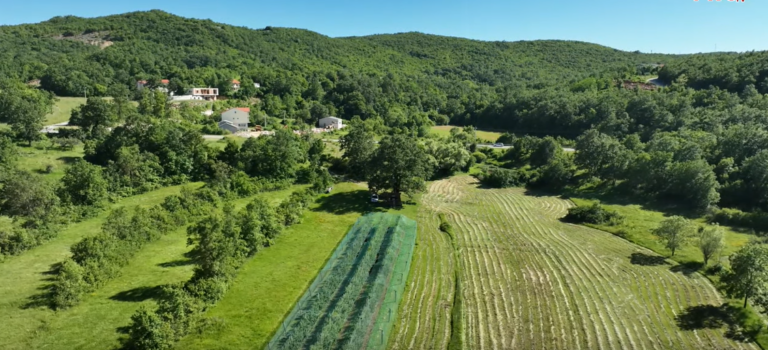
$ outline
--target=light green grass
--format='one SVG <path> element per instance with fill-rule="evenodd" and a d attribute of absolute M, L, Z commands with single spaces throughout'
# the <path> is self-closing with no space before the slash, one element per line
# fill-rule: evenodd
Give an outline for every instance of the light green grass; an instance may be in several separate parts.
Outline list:
<path fill-rule="evenodd" d="M 496 141 L 503 133 L 488 131 L 476 130 L 476 136 L 480 139 L 492 143 Z M 442 137 L 450 135 L 450 130 L 457 126 L 442 125 L 444 126 L 432 126 L 432 133 L 436 134 Z"/>
<path fill-rule="evenodd" d="M 242 267 L 235 282 L 224 298 L 205 315 L 215 320 L 218 326 L 209 328 L 200 334 L 190 334 L 178 344 L 177 349 L 260 349 L 265 345 L 323 266 L 347 231 L 360 215 L 375 208 L 368 203 L 369 194 L 364 186 L 350 183 L 335 184 L 332 194 L 322 196 L 305 215 L 302 223 L 286 229 L 276 240 L 275 245 L 258 253 Z M 402 210 L 392 212 L 400 213 L 412 218 L 416 217 L 416 205 L 410 204 Z"/>
<path fill-rule="evenodd" d="M 81 105 L 86 103 L 86 99 L 83 97 L 58 97 L 59 102 L 58 100 L 54 105 L 52 109 L 52 113 L 47 114 L 46 117 L 45 125 L 58 124 L 69 120 L 73 109 Z"/>
<path fill-rule="evenodd" d="M 668 215 L 662 212 L 648 209 L 636 204 L 629 204 L 625 205 L 601 203 L 606 209 L 613 210 L 625 217 L 624 222 L 616 226 L 602 225 L 587 225 L 595 228 L 617 234 L 632 242 L 650 249 L 663 256 L 670 256 L 670 251 L 664 247 L 664 243 L 652 233 Z M 723 263 L 727 263 L 726 257 L 736 251 L 755 237 L 751 235 L 737 231 L 730 227 L 723 226 L 726 246 L 721 255 Z M 691 240 L 688 244 L 675 252 L 674 260 L 683 263 L 703 263 L 703 258 L 700 251 L 695 245 L 695 240 Z M 576 205 L 585 206 L 593 204 L 595 200 L 575 197 L 570 198 Z M 697 225 L 703 226 L 707 223 L 703 217 L 691 220 Z"/>
<path fill-rule="evenodd" d="M 22 146 L 18 147 L 19 157 L 17 161 L 17 165 L 19 169 L 42 175 L 46 178 L 52 180 L 57 180 L 63 177 L 66 167 L 77 159 L 83 157 L 84 153 L 82 143 L 69 151 L 63 151 L 53 147 L 49 147 L 43 150 L 41 142 L 35 142 L 32 147 L 26 147 Z M 48 165 L 54 166 L 51 173 L 46 173 L 45 170 Z"/>
<path fill-rule="evenodd" d="M 25 307 L 34 296 L 38 296 L 49 282 L 52 276 L 48 274 L 52 265 L 62 261 L 70 255 L 70 246 L 84 237 L 98 233 L 109 211 L 105 211 L 96 217 L 67 227 L 49 242 L 17 256 L 10 257 L 0 265 L 0 329 L 0 349 L 26 349 L 42 347 L 68 349 L 77 348 L 73 345 L 85 340 L 93 341 L 90 346 L 96 348 L 105 348 L 105 344 L 94 336 L 103 335 L 102 322 L 108 322 L 108 317 L 118 311 L 122 304 L 107 299 L 115 294 L 111 292 L 121 288 L 119 281 L 114 281 L 87 298 L 82 304 L 70 310 L 55 312 L 45 307 Z M 121 207 L 148 206 L 158 204 L 169 195 L 178 193 L 182 186 L 175 186 L 161 189 L 137 196 L 127 198 L 111 207 Z M 137 267 L 130 266 L 124 270 L 127 274 L 121 277 L 131 279 L 134 273 L 159 276 L 169 275 L 172 279 L 189 274 L 182 270 L 155 269 L 151 271 L 143 271 Z M 146 255 L 152 249 L 148 249 L 133 261 L 147 260 L 146 265 L 157 265 L 150 259 L 165 260 L 180 251 L 162 249 Z M 80 328 L 56 334 L 67 327 Z M 173 234 L 160 241 L 173 240 Z M 198 188 L 200 183 L 190 185 Z M 113 328 L 109 334 L 115 333 Z"/>

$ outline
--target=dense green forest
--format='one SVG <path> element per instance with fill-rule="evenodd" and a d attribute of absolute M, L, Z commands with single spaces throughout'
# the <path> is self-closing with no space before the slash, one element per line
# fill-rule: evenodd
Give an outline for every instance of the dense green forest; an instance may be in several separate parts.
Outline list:
<path fill-rule="evenodd" d="M 81 137 L 88 147 L 87 161 L 104 166 L 120 161 L 118 150 L 139 143 L 141 130 L 118 129 L 109 135 L 103 131 L 117 120 L 131 119 L 127 99 L 139 99 L 139 114 L 164 119 L 195 119 L 195 112 L 171 110 L 161 101 L 135 91 L 135 81 L 144 78 L 154 84 L 168 78 L 170 90 L 180 93 L 191 86 L 217 86 L 229 99 L 251 105 L 251 117 L 266 115 L 308 124 L 328 115 L 364 120 L 370 132 L 426 136 L 433 124 L 467 125 L 511 131 L 508 142 L 517 144 L 504 160 L 519 165 L 534 157 L 532 164 L 560 177 L 555 169 L 569 166 L 551 154 L 540 157 L 555 140 L 516 138 L 525 135 L 559 137 L 557 143 L 579 141 L 575 165 L 601 180 L 619 182 L 653 198 L 677 201 L 698 209 L 717 204 L 748 209 L 768 209 L 762 150 L 768 148 L 768 65 L 765 53 L 685 55 L 681 56 L 625 52 L 588 43 L 559 41 L 487 42 L 414 33 L 344 38 L 331 38 L 305 30 L 268 27 L 258 30 L 178 17 L 158 10 L 97 18 L 57 17 L 39 24 L 0 27 L 0 74 L 16 82 L 4 82 L 0 103 L 6 111 L 30 111 L 30 115 L 41 114 L 18 106 L 33 105 L 40 111 L 50 107 L 50 92 L 60 96 L 79 95 L 87 91 L 93 96 L 115 96 L 112 109 L 95 99 L 73 114 L 73 123 L 83 126 Z M 158 160 L 153 167 L 173 182 L 199 177 L 199 166 L 175 162 L 173 158 L 204 159 L 200 141 L 178 135 L 183 152 L 163 152 L 161 143 L 141 145 L 133 154 Z M 0 121 L 11 121 L 20 140 L 33 141 L 38 123 L 13 123 L 12 118 L 30 120 L 19 113 L 0 112 Z M 622 82 L 643 80 L 655 74 L 668 86 L 656 89 L 627 89 Z M 515 174 L 501 183 L 518 184 L 536 180 L 541 186 L 554 184 L 534 175 Z M 40 78 L 43 94 L 19 88 L 19 83 Z M 230 163 L 252 176 L 261 172 L 244 160 Z M 468 157 L 430 142 L 426 150 Z M 231 90 L 231 79 L 240 79 L 243 89 Z M 567 186 L 568 178 L 560 178 L 555 187 Z M 461 166 L 444 165 L 444 171 Z M 160 127 L 151 132 L 165 133 Z"/>

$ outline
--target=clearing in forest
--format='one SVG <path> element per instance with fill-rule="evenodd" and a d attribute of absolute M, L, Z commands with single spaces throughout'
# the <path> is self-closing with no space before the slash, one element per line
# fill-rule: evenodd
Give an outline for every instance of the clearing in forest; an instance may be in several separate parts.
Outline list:
<path fill-rule="evenodd" d="M 396 318 L 396 313 L 408 273 L 416 236 L 416 222 L 401 215 L 382 213 L 372 213 L 360 218 L 341 242 L 329 260 L 280 327 L 267 348 L 272 349 L 380 349 L 386 348 L 388 333 Z"/>
<path fill-rule="evenodd" d="M 724 301 L 707 279 L 672 266 L 650 251 L 605 232 L 559 221 L 572 203 L 555 197 L 527 195 L 524 189 L 481 189 L 473 178 L 464 176 L 433 182 L 423 197 L 419 217 L 421 230 L 414 256 L 414 272 L 409 279 L 398 321 L 389 346 L 394 349 L 443 349 L 457 345 L 469 349 L 756 349 L 755 344 L 731 339 L 724 323 L 699 319 L 711 316 L 700 311 L 717 309 Z M 440 212 L 452 226 L 454 241 L 438 229 Z"/>

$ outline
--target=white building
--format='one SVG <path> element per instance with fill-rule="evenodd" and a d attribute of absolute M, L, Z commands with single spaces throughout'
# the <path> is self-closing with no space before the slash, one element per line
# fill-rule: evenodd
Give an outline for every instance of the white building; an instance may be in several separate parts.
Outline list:
<path fill-rule="evenodd" d="M 236 91 L 240 89 L 240 81 L 234 79 L 231 81 L 232 85 L 232 90 L 235 91 Z"/>
<path fill-rule="evenodd" d="M 206 100 L 216 100 L 219 93 L 218 88 L 192 88 L 187 91 L 186 95 L 197 96 L 201 97 Z"/>
<path fill-rule="evenodd" d="M 221 120 L 218 124 L 219 128 L 230 131 L 231 133 L 235 133 L 239 131 L 248 131 L 249 116 L 250 108 L 232 108 L 222 113 Z"/>
<path fill-rule="evenodd" d="M 342 119 L 335 117 L 330 116 L 325 118 L 320 119 L 318 123 L 320 128 L 340 129 L 344 127 L 342 120 Z"/>

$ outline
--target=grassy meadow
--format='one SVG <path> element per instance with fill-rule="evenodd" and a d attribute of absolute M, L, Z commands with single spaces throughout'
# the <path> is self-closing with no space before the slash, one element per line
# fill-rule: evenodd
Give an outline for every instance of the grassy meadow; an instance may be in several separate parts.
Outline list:
<path fill-rule="evenodd" d="M 81 105 L 86 103 L 86 98 L 82 97 L 57 97 L 58 101 L 53 105 L 52 112 L 46 115 L 45 125 L 49 125 L 56 124 L 68 121 L 71 115 L 71 111 L 75 108 Z"/>
<path fill-rule="evenodd" d="M 237 278 L 224 298 L 205 314 L 211 325 L 200 333 L 189 335 L 178 344 L 177 349 L 259 349 L 266 345 L 283 320 L 309 286 L 341 240 L 358 217 L 366 212 L 385 210 L 380 206 L 369 204 L 367 186 L 351 183 L 340 183 L 335 185 L 332 193 L 320 197 L 305 214 L 302 222 L 285 230 L 276 240 L 275 245 L 258 253 L 241 268 Z M 407 203 L 402 210 L 392 211 L 415 219 L 417 205 Z"/>
<path fill-rule="evenodd" d="M 40 305 L 39 298 L 51 280 L 51 268 L 70 255 L 70 246 L 84 237 L 98 233 L 109 211 L 105 211 L 96 217 L 68 226 L 53 239 L 18 256 L 10 257 L 0 265 L 0 312 L 0 349 L 60 348 L 67 349 L 87 347 L 100 348 L 114 336 L 116 326 L 105 331 L 118 320 L 122 326 L 131 315 L 125 313 L 127 307 L 137 303 L 126 303 L 126 299 L 134 298 L 142 302 L 142 285 L 151 280 L 150 287 L 160 284 L 155 280 L 166 281 L 182 280 L 189 275 L 189 268 L 182 265 L 166 268 L 157 264 L 181 259 L 185 249 L 185 233 L 175 232 L 148 246 L 140 252 L 122 276 L 90 295 L 79 305 L 69 310 L 56 312 Z M 150 206 L 160 203 L 169 195 L 178 193 L 182 186 L 172 186 L 124 199 L 111 208 L 121 207 Z M 173 242 L 183 242 L 176 246 L 163 246 Z M 198 187 L 202 184 L 196 183 L 188 186 Z"/>
<path fill-rule="evenodd" d="M 480 139 L 486 141 L 490 143 L 495 143 L 498 138 L 502 135 L 502 133 L 489 131 L 476 130 L 476 136 Z M 457 126 L 444 125 L 442 126 L 432 126 L 432 133 L 441 136 L 450 136 L 450 130 Z"/>

